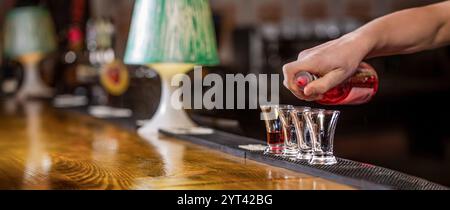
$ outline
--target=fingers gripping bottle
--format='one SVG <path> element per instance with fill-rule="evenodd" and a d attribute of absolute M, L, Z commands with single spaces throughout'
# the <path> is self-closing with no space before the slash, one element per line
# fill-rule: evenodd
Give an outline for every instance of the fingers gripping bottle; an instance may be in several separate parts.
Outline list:
<path fill-rule="evenodd" d="M 373 67 L 366 63 L 361 63 L 357 70 L 355 74 L 343 83 L 325 93 L 321 99 L 315 102 L 320 104 L 327 105 L 357 105 L 367 103 L 375 96 L 378 90 L 379 85 L 379 81 L 377 73 Z M 319 77 L 308 72 L 301 72 L 296 75 L 296 83 L 302 92 L 306 86 L 315 80 L 319 79 Z"/>

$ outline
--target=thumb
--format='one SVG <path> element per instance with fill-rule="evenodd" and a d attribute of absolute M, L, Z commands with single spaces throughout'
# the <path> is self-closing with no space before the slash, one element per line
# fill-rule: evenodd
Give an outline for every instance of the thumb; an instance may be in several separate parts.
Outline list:
<path fill-rule="evenodd" d="M 319 79 L 312 82 L 305 87 L 304 94 L 307 96 L 313 96 L 322 95 L 329 91 L 331 89 L 337 86 L 345 81 L 349 76 L 347 72 L 345 70 L 341 69 L 337 69 L 328 73 L 324 76 Z"/>

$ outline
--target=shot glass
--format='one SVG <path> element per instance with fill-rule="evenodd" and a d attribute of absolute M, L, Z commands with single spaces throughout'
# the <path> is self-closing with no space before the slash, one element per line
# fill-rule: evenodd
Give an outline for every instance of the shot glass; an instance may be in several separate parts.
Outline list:
<path fill-rule="evenodd" d="M 268 146 L 265 152 L 267 154 L 282 155 L 285 148 L 285 139 L 283 131 L 283 127 L 277 109 L 279 105 L 261 105 L 262 116 L 262 120 L 264 120 L 266 126 L 267 136 L 267 142 Z"/>
<path fill-rule="evenodd" d="M 299 152 L 296 132 L 293 120 L 291 114 L 294 110 L 294 106 L 288 105 L 280 105 L 276 107 L 282 126 L 284 137 L 284 145 L 283 156 L 296 158 Z"/>
<path fill-rule="evenodd" d="M 305 114 L 305 112 L 310 111 L 311 111 L 311 108 L 307 107 L 295 107 L 291 114 L 292 119 L 295 129 L 296 132 L 298 152 L 297 159 L 302 160 L 311 160 L 312 156 L 312 145 L 311 136 L 308 128 L 307 125 Z"/>
<path fill-rule="evenodd" d="M 335 132 L 337 123 L 340 115 L 340 111 L 314 110 L 305 112 L 306 123 L 311 136 L 312 146 L 312 157 L 310 161 L 310 165 L 332 165 L 337 163 L 337 159 L 334 155 L 334 150 L 333 148 Z"/>

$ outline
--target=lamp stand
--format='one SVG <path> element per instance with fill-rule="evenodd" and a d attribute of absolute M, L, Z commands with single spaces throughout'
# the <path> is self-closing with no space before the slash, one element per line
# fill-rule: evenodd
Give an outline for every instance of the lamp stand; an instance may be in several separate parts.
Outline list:
<path fill-rule="evenodd" d="M 195 123 L 190 119 L 186 112 L 182 109 L 176 109 L 172 106 L 171 101 L 171 96 L 177 88 L 170 85 L 172 79 L 175 75 L 180 73 L 185 72 L 193 68 L 193 65 L 185 64 L 160 64 L 158 65 L 152 65 L 153 68 L 159 72 L 161 79 L 162 87 L 162 91 L 160 103 L 157 111 L 150 121 L 144 124 L 143 127 L 138 130 L 138 133 L 145 138 L 146 136 L 151 138 L 157 134 L 159 129 L 187 129 L 196 127 Z"/>
<path fill-rule="evenodd" d="M 53 93 L 52 89 L 47 86 L 41 79 L 39 72 L 38 66 L 39 62 L 43 57 L 39 54 L 34 54 L 30 55 L 23 56 L 18 60 L 24 65 L 24 79 L 20 89 L 16 97 L 20 100 L 31 98 L 47 98 L 51 97 Z"/>

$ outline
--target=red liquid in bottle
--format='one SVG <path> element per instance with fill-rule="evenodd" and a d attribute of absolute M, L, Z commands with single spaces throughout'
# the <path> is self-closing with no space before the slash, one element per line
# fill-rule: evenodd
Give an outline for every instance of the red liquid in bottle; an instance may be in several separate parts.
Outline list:
<path fill-rule="evenodd" d="M 269 132 L 271 133 L 267 133 L 267 140 L 269 145 L 284 145 L 284 136 L 283 132 Z"/>
<path fill-rule="evenodd" d="M 342 84 L 330 90 L 323 95 L 322 99 L 318 100 L 317 102 L 324 105 L 354 105 L 363 104 L 369 102 L 378 91 L 379 83 L 378 76 L 376 72 L 373 67 L 366 63 L 362 63 L 359 67 L 354 76 L 350 78 Z M 303 90 L 309 83 L 319 78 L 318 77 L 307 72 L 300 72 L 296 78 L 297 85 Z"/>

